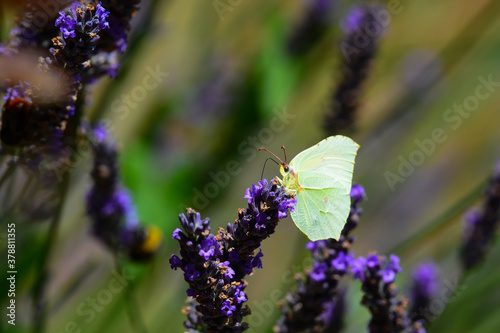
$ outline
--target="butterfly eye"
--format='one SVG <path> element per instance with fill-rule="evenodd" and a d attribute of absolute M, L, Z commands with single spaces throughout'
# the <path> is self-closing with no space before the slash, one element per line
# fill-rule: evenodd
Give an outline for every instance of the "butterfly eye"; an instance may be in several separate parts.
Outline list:
<path fill-rule="evenodd" d="M 285 165 L 283 169 L 287 174 L 289 172 L 290 168 L 287 164 L 286 167 Z"/>

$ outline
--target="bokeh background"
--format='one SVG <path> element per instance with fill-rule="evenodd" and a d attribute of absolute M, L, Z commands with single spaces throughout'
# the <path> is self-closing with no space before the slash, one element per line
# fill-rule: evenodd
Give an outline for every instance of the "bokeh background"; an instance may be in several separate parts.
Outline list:
<path fill-rule="evenodd" d="M 235 220 L 246 188 L 260 179 L 267 153 L 254 151 L 261 145 L 281 155 L 280 146 L 285 145 L 290 158 L 328 136 L 323 123 L 344 63 L 338 43 L 343 35 L 341 24 L 353 1 L 332 0 L 330 19 L 324 29 L 309 38 L 313 41 L 299 54 L 291 54 L 286 45 L 306 15 L 307 1 L 206 1 L 144 1 L 134 20 L 128 49 L 118 79 L 101 80 L 92 87 L 85 117 L 93 123 L 104 119 L 114 125 L 112 133 L 120 147 L 122 179 L 132 193 L 142 221 L 162 229 L 165 242 L 151 263 L 139 264 L 124 261 L 124 270 L 133 276 L 133 290 L 118 293 L 87 322 L 76 310 L 110 283 L 115 270 L 113 255 L 89 234 L 89 221 L 85 214 L 85 195 L 91 184 L 91 155 L 83 154 L 71 177 L 71 187 L 50 264 L 52 268 L 47 285 L 49 303 L 48 332 L 69 332 L 67 324 L 74 321 L 82 332 L 134 332 L 129 320 L 130 298 L 135 298 L 135 313 L 140 313 L 149 332 L 182 332 L 187 285 L 180 271 L 172 271 L 168 262 L 171 253 L 178 253 L 178 244 L 170 236 L 178 225 L 178 214 L 190 206 L 212 220 L 213 230 Z M 500 256 L 498 243 L 484 264 L 462 281 L 458 254 L 463 230 L 463 213 L 469 206 L 479 204 L 483 186 L 500 157 L 500 90 L 498 86 L 454 129 L 445 117 L 446 111 L 475 93 L 480 77 L 500 83 L 500 3 L 492 0 L 399 1 L 401 12 L 392 15 L 359 98 L 361 103 L 352 128 L 345 132 L 361 145 L 355 166 L 354 181 L 364 186 L 367 195 L 354 249 L 357 256 L 373 252 L 399 255 L 404 271 L 395 282 L 406 295 L 412 266 L 429 259 L 440 265 L 442 290 L 459 281 L 462 287 L 440 317 L 432 318 L 430 332 L 493 332 L 499 327 L 500 275 L 496 262 Z M 247 319 L 254 332 L 270 332 L 280 312 L 274 302 L 296 286 L 292 276 L 311 264 L 304 246 L 307 240 L 289 218 L 281 221 L 276 233 L 263 243 L 263 268 L 248 278 L 248 303 L 254 313 Z M 0 327 L 19 332 L 30 331 L 32 286 L 36 277 L 41 245 L 47 235 L 48 223 L 18 219 L 17 224 L 18 315 L 16 328 L 7 327 L 4 315 Z M 402 162 L 421 149 L 416 143 L 431 139 L 433 130 L 441 128 L 446 138 L 399 182 L 389 183 L 387 173 L 397 174 Z M 369 312 L 360 306 L 359 283 L 346 281 L 348 305 L 345 332 L 365 332 Z M 152 71 L 165 73 L 156 87 L 140 97 L 135 90 Z M 7 42 L 14 15 L 7 10 L 2 17 L 2 40 Z M 270 179 L 278 174 L 278 166 L 268 162 L 263 177 Z M 0 297 L 5 310 L 7 283 L 2 278 Z M 215 174 L 223 178 L 222 185 L 212 186 Z M 387 8 L 387 2 L 380 1 L 381 8 Z"/>

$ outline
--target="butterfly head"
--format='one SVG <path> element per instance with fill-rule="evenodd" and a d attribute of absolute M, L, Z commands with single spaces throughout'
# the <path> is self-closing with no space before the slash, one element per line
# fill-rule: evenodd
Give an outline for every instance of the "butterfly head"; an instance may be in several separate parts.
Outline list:
<path fill-rule="evenodd" d="M 280 172 L 283 177 L 287 176 L 289 173 L 293 173 L 293 168 L 292 166 L 285 163 L 281 163 L 283 164 L 280 164 Z"/>
<path fill-rule="evenodd" d="M 278 156 L 265 148 L 259 148 L 258 151 L 262 150 L 266 151 L 272 155 L 277 159 L 278 159 L 279 163 L 271 158 L 271 160 L 272 160 L 280 166 L 280 171 L 281 175 L 285 178 L 290 174 L 290 175 L 294 176 L 294 174 L 292 166 L 287 163 L 287 159 L 285 147 L 281 145 L 281 149 L 285 152 L 284 153 L 285 156 L 284 161 L 278 157 Z"/>

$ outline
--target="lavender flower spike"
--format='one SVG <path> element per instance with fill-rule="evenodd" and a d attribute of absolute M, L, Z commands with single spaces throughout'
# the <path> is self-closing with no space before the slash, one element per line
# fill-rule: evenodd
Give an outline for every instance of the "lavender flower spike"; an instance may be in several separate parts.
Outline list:
<path fill-rule="evenodd" d="M 461 251 L 461 258 L 463 267 L 467 270 L 476 266 L 484 260 L 493 240 L 493 238 L 498 228 L 500 216 L 500 162 L 493 173 L 484 195 L 484 202 L 481 208 L 469 211 L 466 217 L 466 227 L 464 231 L 463 243 Z"/>
<path fill-rule="evenodd" d="M 172 237 L 180 243 L 180 257 L 173 255 L 170 260 L 171 267 L 175 270 L 179 268 L 184 272 L 184 278 L 188 285 L 187 294 L 197 300 L 198 306 L 193 304 L 183 311 L 189 316 L 185 326 L 190 331 L 242 332 L 248 329 L 248 324 L 243 322 L 243 318 L 250 313 L 249 308 L 243 304 L 248 299 L 245 290 L 247 283 L 243 278 L 257 268 L 262 268 L 262 252 L 255 253 L 260 247 L 262 241 L 273 233 L 280 219 L 285 217 L 296 202 L 275 182 L 269 183 L 264 180 L 248 189 L 244 198 L 248 200 L 248 208 L 238 210 L 238 220 L 234 223 L 229 223 L 226 231 L 221 228 L 215 235 L 210 232 L 209 219 L 201 219 L 200 214 L 191 209 L 187 209 L 187 214 L 179 215 L 182 229 L 176 229 Z"/>
<path fill-rule="evenodd" d="M 330 311 L 333 315 L 341 311 L 342 301 L 336 298 L 337 294 L 337 287 L 340 280 L 349 271 L 353 258 L 349 251 L 351 245 L 354 241 L 354 237 L 349 235 L 351 231 L 357 227 L 362 210 L 358 206 L 364 195 L 364 188 L 354 183 L 351 190 L 351 210 L 341 234 L 339 240 L 331 239 L 309 242 L 307 248 L 311 251 L 314 262 L 313 267 L 307 271 L 304 279 L 297 279 L 297 290 L 293 293 L 289 293 L 286 298 L 286 303 L 282 308 L 283 315 L 279 318 L 274 332 L 298 332 L 309 330 L 320 333 L 326 324 L 332 324 L 328 316 L 321 315 L 335 304 L 335 311 Z"/>
<path fill-rule="evenodd" d="M 113 251 L 124 251 L 132 260 L 141 261 L 150 259 L 161 244 L 161 232 L 156 227 L 146 227 L 139 223 L 139 219 L 135 205 L 129 192 L 122 184 L 119 175 L 116 146 L 112 144 L 108 134 L 103 127 L 97 126 L 93 132 L 94 165 L 91 174 L 94 183 L 87 195 L 87 213 L 92 220 L 92 234 Z"/>
<path fill-rule="evenodd" d="M 426 332 L 419 321 L 412 323 L 406 312 L 406 300 L 401 297 L 397 297 L 398 290 L 394 283 L 397 274 L 403 270 L 399 265 L 399 258 L 393 254 L 388 258 L 379 256 L 375 254 L 371 254 L 367 257 L 360 257 L 352 262 L 351 271 L 354 277 L 362 282 L 362 290 L 364 293 L 361 304 L 368 308 L 372 316 L 368 326 L 369 333 L 399 332 L 406 332 L 421 333 Z"/>
<path fill-rule="evenodd" d="M 102 30 L 110 28 L 107 18 L 109 14 L 99 3 L 96 6 L 92 5 L 79 5 L 74 9 L 70 7 L 64 11 L 59 12 L 60 15 L 54 24 L 60 28 L 62 36 L 54 39 L 54 46 L 51 50 L 58 63 L 71 75 L 74 77 L 75 81 L 79 81 L 81 73 L 85 68 L 89 67 L 89 61 L 91 54 L 94 50 L 99 39 L 99 34 Z"/>
<path fill-rule="evenodd" d="M 362 86 L 368 75 L 372 60 L 376 53 L 380 38 L 386 30 L 373 14 L 378 8 L 376 5 L 364 5 L 354 5 L 346 17 L 342 27 L 345 33 L 344 40 L 339 44 L 343 64 L 339 81 L 331 99 L 331 105 L 326 114 L 325 123 L 326 130 L 331 134 L 337 134 L 350 127 L 354 122 L 357 110 L 360 103 L 360 95 L 362 90 Z M 362 47 L 357 41 L 361 39 L 364 41 Z"/>

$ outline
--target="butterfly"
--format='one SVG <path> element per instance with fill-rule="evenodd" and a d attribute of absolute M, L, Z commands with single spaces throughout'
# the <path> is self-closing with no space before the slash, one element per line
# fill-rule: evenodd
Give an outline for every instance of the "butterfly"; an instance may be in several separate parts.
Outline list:
<path fill-rule="evenodd" d="M 294 195 L 297 201 L 294 211 L 291 212 L 291 216 L 296 226 L 312 241 L 331 238 L 338 240 L 348 217 L 350 209 L 350 195 L 355 159 L 359 145 L 347 137 L 338 135 L 329 137 L 296 155 L 290 163 L 286 163 L 286 152 L 283 146 L 281 147 L 285 153 L 285 162 L 263 147 L 258 150 L 267 150 L 280 161 L 280 172 L 284 179 L 277 178 L 278 182 L 285 188 L 285 192 Z"/>

